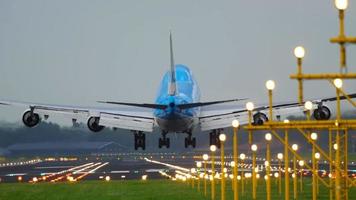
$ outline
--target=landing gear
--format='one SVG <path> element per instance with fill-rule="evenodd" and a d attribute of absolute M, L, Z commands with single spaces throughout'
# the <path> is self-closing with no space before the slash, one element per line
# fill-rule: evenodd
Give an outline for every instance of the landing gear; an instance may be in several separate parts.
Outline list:
<path fill-rule="evenodd" d="M 214 145 L 219 148 L 220 148 L 220 143 L 219 136 L 222 130 L 223 129 L 218 129 L 220 130 L 213 130 L 213 131 L 209 133 L 210 139 L 210 145 Z"/>
<path fill-rule="evenodd" d="M 170 146 L 170 139 L 166 137 L 167 133 L 168 132 L 162 132 L 162 138 L 159 138 L 159 148 L 163 148 L 161 147 L 166 146 L 166 148 L 169 148 Z"/>
<path fill-rule="evenodd" d="M 194 137 L 192 137 L 192 133 L 190 133 L 192 132 L 188 133 L 188 137 L 185 138 L 185 148 L 189 148 L 187 147 L 192 146 L 194 149 L 196 146 L 196 138 Z"/>
<path fill-rule="evenodd" d="M 146 140 L 145 134 L 141 131 L 134 131 L 134 144 L 135 150 L 138 150 L 138 148 L 142 148 L 142 150 L 145 150 L 146 145 L 145 144 L 145 138 Z"/>

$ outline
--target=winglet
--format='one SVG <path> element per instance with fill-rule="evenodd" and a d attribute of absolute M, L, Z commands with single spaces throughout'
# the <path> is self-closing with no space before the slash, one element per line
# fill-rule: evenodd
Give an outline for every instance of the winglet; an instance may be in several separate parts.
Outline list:
<path fill-rule="evenodd" d="M 171 81 L 169 87 L 169 95 L 173 96 L 174 95 L 176 94 L 176 84 L 175 69 L 174 58 L 173 49 L 172 34 L 170 31 L 170 67 L 171 77 Z"/>

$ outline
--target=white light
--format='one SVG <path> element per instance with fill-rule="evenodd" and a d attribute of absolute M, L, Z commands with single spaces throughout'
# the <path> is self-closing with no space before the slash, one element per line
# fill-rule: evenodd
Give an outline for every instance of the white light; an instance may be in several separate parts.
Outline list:
<path fill-rule="evenodd" d="M 297 144 L 293 144 L 292 147 L 293 150 L 296 151 L 298 150 L 298 145 Z"/>
<path fill-rule="evenodd" d="M 247 102 L 246 104 L 246 108 L 248 111 L 252 111 L 254 108 L 254 104 L 251 102 Z"/>
<path fill-rule="evenodd" d="M 292 174 L 292 178 L 295 178 L 296 177 L 294 173 Z"/>
<path fill-rule="evenodd" d="M 289 123 L 290 121 L 287 119 L 286 118 L 283 122 L 285 123 Z"/>
<path fill-rule="evenodd" d="M 305 56 L 305 49 L 301 46 L 297 46 L 294 50 L 294 54 L 296 57 L 301 59 L 302 58 Z"/>
<path fill-rule="evenodd" d="M 239 126 L 239 121 L 235 119 L 232 121 L 232 125 L 234 128 L 238 128 Z"/>
<path fill-rule="evenodd" d="M 225 173 L 227 173 L 227 168 L 224 168 L 223 171 Z"/>
<path fill-rule="evenodd" d="M 251 150 L 255 152 L 256 150 L 257 152 L 257 146 L 258 145 L 255 144 L 251 145 Z"/>
<path fill-rule="evenodd" d="M 239 174 L 237 177 L 237 180 L 241 180 L 241 176 Z"/>
<path fill-rule="evenodd" d="M 202 163 L 201 162 L 197 162 L 196 164 L 197 168 L 201 168 L 202 167 Z"/>
<path fill-rule="evenodd" d="M 210 147 L 210 151 L 215 152 L 216 150 L 216 146 L 215 145 L 211 145 Z"/>
<path fill-rule="evenodd" d="M 269 162 L 267 161 L 265 161 L 264 164 L 267 168 L 269 166 Z"/>
<path fill-rule="evenodd" d="M 256 174 L 256 178 L 259 179 L 260 178 L 260 174 Z"/>
<path fill-rule="evenodd" d="M 271 141 L 272 137 L 273 136 L 269 133 L 267 133 L 265 134 L 265 138 L 267 141 Z"/>
<path fill-rule="evenodd" d="M 333 145 L 334 150 L 337 150 L 338 149 L 338 145 L 336 144 Z"/>
<path fill-rule="evenodd" d="M 278 159 L 281 160 L 283 159 L 283 154 L 282 153 L 278 153 L 277 156 Z"/>
<path fill-rule="evenodd" d="M 207 161 L 209 158 L 208 154 L 203 154 L 203 160 Z"/>
<path fill-rule="evenodd" d="M 299 162 L 299 166 L 303 167 L 305 163 L 304 164 L 304 160 L 300 160 Z"/>
<path fill-rule="evenodd" d="M 316 159 L 320 159 L 320 153 L 316 152 L 318 153 L 315 153 L 315 157 Z"/>
<path fill-rule="evenodd" d="M 311 110 L 313 107 L 313 105 L 311 101 L 306 101 L 304 105 L 305 109 L 307 110 Z"/>
<path fill-rule="evenodd" d="M 315 141 L 315 139 L 316 141 L 318 137 L 317 133 L 313 132 L 312 134 L 311 132 L 311 139 Z"/>
<path fill-rule="evenodd" d="M 148 176 L 147 175 L 144 175 L 140 178 L 145 181 L 145 179 L 146 181 Z M 186 181 L 184 179 L 186 178 L 184 176 L 183 181 Z"/>
<path fill-rule="evenodd" d="M 335 87 L 339 89 L 342 87 L 343 83 L 343 81 L 341 79 L 337 78 L 338 79 L 334 79 L 333 84 L 334 82 Z"/>
<path fill-rule="evenodd" d="M 275 86 L 275 82 L 272 80 L 268 80 L 265 85 L 268 90 L 274 90 Z"/>
<path fill-rule="evenodd" d="M 195 168 L 191 168 L 190 172 L 192 173 L 196 173 L 196 169 Z"/>
<path fill-rule="evenodd" d="M 240 157 L 241 160 L 244 160 L 246 157 L 246 155 L 242 153 L 241 153 L 239 157 Z"/>
<path fill-rule="evenodd" d="M 340 10 L 344 10 L 347 9 L 348 5 L 348 0 L 335 0 L 335 4 L 336 8 Z"/>
<path fill-rule="evenodd" d="M 226 141 L 226 135 L 222 133 L 222 134 L 219 135 L 219 140 L 223 142 Z"/>
<path fill-rule="evenodd" d="M 235 167 L 235 162 L 233 161 L 231 161 L 230 165 L 231 167 Z"/>
<path fill-rule="evenodd" d="M 234 177 L 233 173 L 232 175 L 231 173 L 229 176 L 230 179 L 233 179 Z"/>
<path fill-rule="evenodd" d="M 111 180 L 110 176 L 106 176 L 105 179 L 105 181 L 110 181 Z"/>
<path fill-rule="evenodd" d="M 274 175 L 275 178 L 278 178 L 279 177 L 279 173 L 277 172 L 275 172 Z"/>

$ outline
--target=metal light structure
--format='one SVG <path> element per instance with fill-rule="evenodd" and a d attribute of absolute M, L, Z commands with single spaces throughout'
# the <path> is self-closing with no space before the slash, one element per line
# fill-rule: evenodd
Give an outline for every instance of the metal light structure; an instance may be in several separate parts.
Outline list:
<path fill-rule="evenodd" d="M 298 164 L 299 164 L 300 168 L 300 191 L 303 192 L 303 169 L 305 162 L 304 164 L 304 160 L 300 160 Z"/>
<path fill-rule="evenodd" d="M 284 138 L 284 158 L 285 176 L 285 199 L 288 200 L 289 200 L 290 193 L 289 184 L 289 178 L 290 180 L 289 171 L 289 153 L 288 149 L 289 145 L 289 141 L 288 136 L 289 136 L 288 131 L 288 129 L 285 129 Z M 285 120 L 284 121 L 285 124 L 289 124 L 291 122 L 288 120 L 289 119 Z"/>
<path fill-rule="evenodd" d="M 245 176 L 243 171 L 241 171 L 241 187 L 242 195 L 246 194 L 245 193 L 244 188 L 245 183 L 244 182 Z M 240 157 L 241 163 L 242 167 L 243 166 L 245 158 L 246 158 L 246 155 L 243 153 L 241 153 L 239 157 Z"/>
<path fill-rule="evenodd" d="M 269 121 L 273 121 L 273 96 L 272 91 L 274 90 L 275 86 L 275 82 L 272 80 L 268 80 L 265 85 L 268 91 L 269 101 Z"/>
<path fill-rule="evenodd" d="M 212 161 L 211 168 L 212 172 L 211 189 L 211 199 L 214 200 L 215 200 L 215 152 L 217 148 L 215 145 L 211 145 L 210 147 L 211 155 L 211 163 Z"/>
<path fill-rule="evenodd" d="M 297 67 L 298 67 L 297 71 L 297 75 L 302 75 L 302 59 L 303 59 L 305 55 L 305 51 L 304 47 L 300 46 L 297 46 L 294 50 L 294 54 L 297 59 Z M 303 101 L 303 82 L 302 78 L 298 78 L 298 88 L 299 100 L 299 104 L 302 105 Z"/>
<path fill-rule="evenodd" d="M 198 188 L 198 192 L 200 192 L 200 178 L 199 173 L 202 166 L 202 162 L 198 161 L 196 164 L 197 170 L 198 175 L 197 176 L 198 180 L 197 178 L 198 183 L 197 190 Z"/>
<path fill-rule="evenodd" d="M 282 168 L 281 163 L 283 159 L 283 153 L 279 153 L 277 154 L 278 162 L 278 185 L 279 195 L 283 194 L 282 193 Z"/>
<path fill-rule="evenodd" d="M 293 194 L 295 200 L 297 199 L 297 175 L 296 173 L 297 169 L 296 162 L 296 158 L 294 154 L 293 159 L 293 192 L 294 196 Z M 297 151 L 298 150 L 298 146 L 297 144 L 293 144 L 292 147 L 293 151 Z"/>
<path fill-rule="evenodd" d="M 208 176 L 207 169 L 207 162 L 209 158 L 208 154 L 203 154 L 204 166 L 204 196 L 207 196 L 207 180 L 206 176 Z"/>
<path fill-rule="evenodd" d="M 248 125 L 251 126 L 252 124 L 252 112 L 254 109 L 254 104 L 251 102 L 247 102 L 246 104 L 246 108 L 248 112 Z M 250 145 L 251 145 L 253 140 L 252 132 L 250 129 L 248 132 L 248 140 Z"/>
<path fill-rule="evenodd" d="M 256 173 L 256 169 L 258 170 L 258 168 L 256 168 L 256 156 L 256 152 L 258 148 L 256 144 L 252 144 L 251 146 L 252 154 L 253 155 L 252 158 L 252 192 L 253 190 L 252 195 L 252 199 L 255 200 L 256 198 L 257 183 L 256 178 L 257 178 Z"/>
<path fill-rule="evenodd" d="M 195 178 L 196 169 L 195 168 L 191 168 L 190 170 L 191 174 L 191 180 L 192 188 L 196 187 L 195 186 L 195 182 L 194 178 Z"/>
<path fill-rule="evenodd" d="M 270 200 L 271 198 L 271 181 L 269 175 L 270 177 L 270 172 L 271 168 L 270 165 L 271 161 L 270 154 L 270 143 L 272 139 L 272 137 L 271 133 L 267 133 L 265 134 L 266 146 L 267 146 L 266 151 L 266 156 L 268 165 L 264 166 L 266 167 L 266 171 L 267 179 L 266 178 L 267 184 L 266 183 L 267 190 L 266 188 L 267 194 L 267 200 Z"/>
<path fill-rule="evenodd" d="M 233 179 L 232 178 L 233 182 L 234 200 L 238 200 L 238 185 L 237 178 L 236 178 L 238 174 L 238 142 L 237 133 L 239 126 L 239 121 L 235 119 L 235 120 L 232 121 L 233 133 L 233 162 L 234 160 L 233 174 L 234 178 Z"/>
<path fill-rule="evenodd" d="M 312 176 L 312 199 L 315 200 L 317 199 L 317 189 L 316 191 L 317 177 L 315 175 L 316 169 L 316 165 L 315 156 L 314 156 L 316 152 L 315 147 L 315 145 L 312 145 L 312 170 L 314 173 Z M 310 138 L 315 142 L 317 141 L 318 137 L 317 133 L 314 132 L 310 134 Z"/>
<path fill-rule="evenodd" d="M 321 157 L 319 152 L 316 152 L 314 156 L 315 156 L 316 162 L 316 174 L 319 174 L 319 161 L 320 157 Z M 316 180 L 316 185 L 317 195 L 319 195 L 319 182 L 317 178 Z"/>
<path fill-rule="evenodd" d="M 221 146 L 220 150 L 221 154 L 220 156 L 221 158 L 221 200 L 225 200 L 225 190 L 226 192 L 225 185 L 226 185 L 225 178 L 225 173 L 226 173 L 224 169 L 225 169 L 225 156 L 224 147 L 226 139 L 226 135 L 222 133 L 222 134 L 219 135 L 219 138 Z"/>
<path fill-rule="evenodd" d="M 338 9 L 339 13 L 339 34 L 338 39 L 346 39 L 345 33 L 344 22 L 345 10 L 347 9 L 348 5 L 348 0 L 335 0 L 335 7 Z M 340 41 L 339 40 L 340 50 L 340 72 L 347 72 L 346 65 L 346 52 L 345 43 L 343 43 Z"/>

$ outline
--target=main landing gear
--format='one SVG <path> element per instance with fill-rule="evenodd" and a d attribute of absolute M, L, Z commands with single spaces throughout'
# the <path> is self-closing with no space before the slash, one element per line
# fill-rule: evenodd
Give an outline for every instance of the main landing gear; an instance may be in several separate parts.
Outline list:
<path fill-rule="evenodd" d="M 214 145 L 219 148 L 220 148 L 220 143 L 219 136 L 222 132 L 223 129 L 216 129 L 218 130 L 213 130 L 213 131 L 209 133 L 210 139 L 210 145 Z"/>
<path fill-rule="evenodd" d="M 192 146 L 194 149 L 196 146 L 196 138 L 194 137 L 192 137 L 192 133 L 190 132 L 187 133 L 188 135 L 189 136 L 185 138 L 185 148 L 189 148 L 187 147 Z"/>
<path fill-rule="evenodd" d="M 142 148 L 142 150 L 145 150 L 146 145 L 145 144 L 145 138 L 146 140 L 145 134 L 141 131 L 134 131 L 134 142 L 135 150 L 139 149 L 137 148 Z"/>
<path fill-rule="evenodd" d="M 163 131 L 162 133 L 162 137 L 160 138 L 159 139 L 159 148 L 163 148 L 161 147 L 166 146 L 166 148 L 169 148 L 170 146 L 170 139 L 166 137 L 167 134 L 168 133 Z"/>

